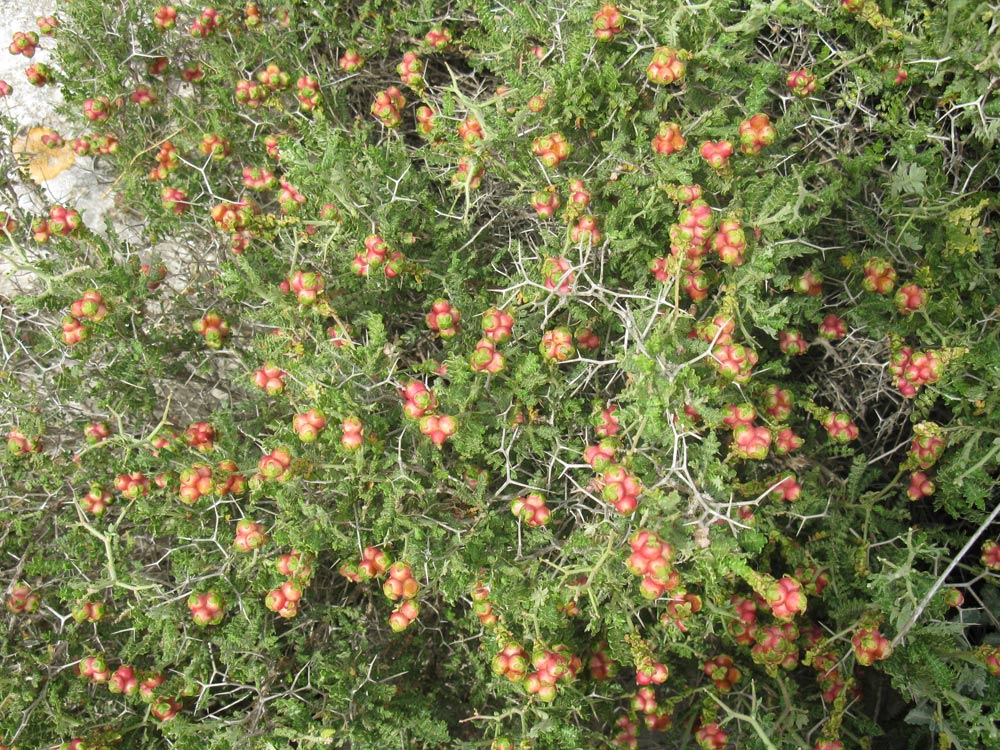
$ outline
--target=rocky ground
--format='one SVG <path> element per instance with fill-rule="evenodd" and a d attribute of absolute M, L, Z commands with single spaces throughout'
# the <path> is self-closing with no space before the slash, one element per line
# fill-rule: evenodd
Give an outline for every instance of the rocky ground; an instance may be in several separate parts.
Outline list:
<path fill-rule="evenodd" d="M 120 237 L 136 240 L 141 236 L 140 229 L 121 212 L 115 210 L 112 179 L 92 157 L 74 157 L 68 146 L 55 152 L 45 152 L 39 144 L 40 133 L 54 130 L 68 141 L 79 134 L 80 124 L 68 121 L 57 112 L 63 98 L 55 86 L 34 87 L 26 79 L 25 70 L 31 63 L 44 62 L 54 66 L 53 55 L 56 39 L 43 36 L 32 58 L 10 54 L 7 48 L 15 32 L 37 31 L 36 18 L 59 14 L 55 0 L 0 0 L 0 78 L 12 87 L 11 95 L 0 99 L 0 117 L 13 119 L 13 133 L 0 128 L 0 152 L 5 158 L 16 158 L 22 167 L 27 166 L 31 177 L 21 174 L 15 184 L 19 204 L 23 209 L 39 210 L 55 203 L 76 207 L 88 227 L 104 235 L 109 219 Z M 25 259 L 0 254 L 0 296 L 7 296 L 31 285 L 31 274 L 17 271 L 13 265 Z M 5 196 L 0 196 L 0 210 L 11 207 L 4 205 Z"/>

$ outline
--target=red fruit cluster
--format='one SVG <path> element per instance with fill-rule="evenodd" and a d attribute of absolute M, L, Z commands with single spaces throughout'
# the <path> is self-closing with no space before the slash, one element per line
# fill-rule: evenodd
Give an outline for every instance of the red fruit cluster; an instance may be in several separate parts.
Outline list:
<path fill-rule="evenodd" d="M 727 220 L 722 222 L 712 239 L 713 248 L 723 263 L 733 266 L 740 266 L 744 261 L 744 252 L 746 248 L 746 238 L 745 233 L 737 220 Z"/>
<path fill-rule="evenodd" d="M 34 57 L 35 50 L 39 43 L 39 35 L 35 32 L 22 32 L 18 31 L 13 34 L 13 38 L 8 48 L 10 54 L 15 55 L 20 54 L 28 58 Z"/>
<path fill-rule="evenodd" d="M 674 122 L 661 122 L 655 136 L 653 136 L 653 153 L 662 156 L 669 156 L 683 150 L 687 143 L 681 133 L 681 126 Z"/>
<path fill-rule="evenodd" d="M 617 663 L 613 661 L 608 651 L 608 643 L 603 641 L 595 645 L 587 663 L 588 672 L 591 678 L 596 681 L 605 681 L 613 678 L 618 673 L 618 667 Z"/>
<path fill-rule="evenodd" d="M 326 426 L 327 420 L 323 412 L 315 409 L 311 409 L 303 413 L 296 414 L 293 420 L 293 428 L 302 442 L 313 442 L 318 438 L 319 434 Z"/>
<path fill-rule="evenodd" d="M 168 721 L 174 718 L 182 710 L 183 705 L 179 698 L 161 697 L 150 705 L 150 712 L 153 717 L 162 722 Z"/>
<path fill-rule="evenodd" d="M 779 666 L 787 670 L 792 670 L 798 665 L 799 657 L 799 647 L 797 642 L 800 635 L 799 628 L 793 623 L 788 622 L 765 627 L 756 627 L 753 631 L 754 644 L 751 649 L 751 656 L 755 663 L 766 665 Z"/>
<path fill-rule="evenodd" d="M 113 501 L 112 494 L 97 484 L 93 484 L 88 492 L 80 500 L 80 505 L 84 511 L 100 516 Z"/>
<path fill-rule="evenodd" d="M 297 615 L 299 603 L 303 595 L 302 586 L 296 580 L 287 580 L 278 587 L 268 592 L 265 598 L 265 605 L 267 609 L 278 614 L 282 618 L 288 619 Z"/>
<path fill-rule="evenodd" d="M 791 287 L 794 292 L 802 295 L 815 297 L 823 295 L 823 279 L 811 270 L 808 270 L 795 279 Z"/>
<path fill-rule="evenodd" d="M 161 204 L 164 209 L 172 212 L 177 215 L 182 215 L 187 211 L 190 206 L 187 194 L 181 189 L 168 187 L 161 190 Z"/>
<path fill-rule="evenodd" d="M 191 505 L 197 502 L 202 496 L 210 494 L 215 490 L 211 467 L 204 464 L 199 464 L 181 472 L 179 479 L 179 495 L 181 502 Z"/>
<path fill-rule="evenodd" d="M 272 189 L 276 187 L 278 183 L 277 178 L 271 170 L 265 167 L 245 167 L 242 172 L 243 182 L 246 187 L 251 190 L 260 191 Z"/>
<path fill-rule="evenodd" d="M 148 495 L 150 480 L 141 472 L 136 471 L 129 474 L 121 474 L 117 475 L 114 483 L 116 489 L 127 499 L 133 500 L 139 497 Z"/>
<path fill-rule="evenodd" d="M 62 321 L 62 339 L 65 344 L 72 346 L 85 340 L 89 337 L 89 330 L 77 319 L 71 316 L 66 316 Z"/>
<path fill-rule="evenodd" d="M 557 681 L 562 680 L 567 681 L 573 679 L 582 666 L 581 660 L 576 656 L 570 653 L 565 646 L 557 645 L 552 650 L 536 652 L 532 658 L 532 666 L 536 670 L 525 677 L 524 684 L 525 690 L 531 695 L 537 695 L 540 700 L 550 702 L 555 699 L 557 692 Z"/>
<path fill-rule="evenodd" d="M 655 85 L 668 85 L 678 82 L 683 78 L 685 71 L 685 64 L 682 59 L 687 57 L 687 53 L 665 47 L 661 47 L 656 49 L 646 71 L 648 80 Z"/>
<path fill-rule="evenodd" d="M 81 298 L 73 302 L 70 308 L 70 313 L 77 318 L 84 318 L 96 323 L 103 321 L 109 313 L 109 309 L 106 304 L 100 292 L 96 290 L 89 290 L 83 293 Z"/>
<path fill-rule="evenodd" d="M 525 496 L 517 498 L 511 502 L 511 513 L 527 525 L 533 527 L 545 526 L 550 517 L 550 511 L 546 504 L 546 498 L 540 493 L 531 493 Z"/>
<path fill-rule="evenodd" d="M 914 434 L 908 454 L 908 464 L 921 469 L 930 469 L 936 463 L 943 453 L 946 446 L 945 438 L 939 426 L 930 422 L 919 423 L 914 428 Z"/>
<path fill-rule="evenodd" d="M 106 608 L 104 602 L 92 601 L 81 601 L 77 605 L 70 613 L 76 623 L 91 622 L 98 622 L 103 618 L 106 613 Z"/>
<path fill-rule="evenodd" d="M 706 161 L 708 165 L 714 169 L 722 169 L 726 167 L 729 159 L 734 152 L 733 145 L 729 140 L 721 140 L 719 141 L 705 141 L 700 146 L 699 152 L 702 158 Z"/>
<path fill-rule="evenodd" d="M 741 384 L 748 382 L 753 368 L 758 360 L 758 355 L 752 350 L 741 344 L 721 344 L 713 348 L 711 354 L 712 362 L 721 376 Z"/>
<path fill-rule="evenodd" d="M 715 722 L 701 725 L 694 733 L 695 739 L 698 745 L 705 750 L 722 750 L 727 746 L 728 738 L 728 734 Z"/>
<path fill-rule="evenodd" d="M 195 624 L 204 626 L 220 624 L 224 617 L 225 601 L 217 592 L 210 591 L 203 594 L 190 594 L 187 604 Z"/>
<path fill-rule="evenodd" d="M 768 416 L 777 421 L 782 421 L 790 416 L 793 400 L 791 394 L 787 391 L 775 385 L 771 385 L 766 389 L 762 398 L 764 409 Z"/>
<path fill-rule="evenodd" d="M 475 350 L 470 357 L 470 368 L 478 372 L 486 372 L 492 374 L 500 373 L 505 367 L 506 361 L 504 355 L 496 350 L 496 345 L 492 340 L 484 338 L 477 343 Z"/>
<path fill-rule="evenodd" d="M 288 280 L 290 291 L 294 292 L 300 305 L 308 306 L 316 302 L 319 296 L 325 290 L 325 281 L 322 275 L 317 272 L 308 272 L 300 270 L 293 274 Z"/>
<path fill-rule="evenodd" d="M 942 372 L 943 364 L 940 358 L 933 352 L 919 352 L 910 347 L 902 347 L 892 355 L 890 362 L 890 370 L 896 379 L 896 385 L 905 398 L 914 398 L 919 388 L 928 384 L 932 384 L 938 380 Z"/>
<path fill-rule="evenodd" d="M 38 27 L 41 34 L 45 36 L 51 37 L 55 35 L 55 31 L 59 26 L 58 19 L 54 16 L 48 16 L 36 17 L 36 24 Z"/>
<path fill-rule="evenodd" d="M 169 173 L 177 169 L 180 165 L 178 153 L 176 146 L 169 141 L 165 141 L 156 154 L 156 160 L 157 166 L 151 170 L 147 178 L 153 181 L 165 180 Z"/>
<path fill-rule="evenodd" d="M 230 334 L 230 328 L 229 323 L 222 318 L 219 314 L 212 312 L 207 312 L 200 320 L 196 321 L 193 325 L 194 330 L 204 338 L 206 346 L 215 349 L 221 348 L 223 344 Z"/>
<path fill-rule="evenodd" d="M 246 553 L 254 551 L 264 545 L 268 539 L 265 528 L 261 523 L 247 519 L 242 519 L 237 523 L 235 536 L 234 545 L 238 551 Z"/>
<path fill-rule="evenodd" d="M 31 227 L 34 241 L 41 243 L 47 242 L 52 236 L 67 237 L 82 226 L 82 220 L 79 213 L 74 209 L 64 207 L 59 205 L 50 207 L 48 219 L 39 218 L 33 219 Z"/>
<path fill-rule="evenodd" d="M 916 284 L 911 283 L 903 286 L 897 291 L 894 297 L 894 303 L 898 311 L 904 315 L 908 315 L 920 310 L 925 306 L 927 299 L 927 295 L 925 290 Z"/>
<path fill-rule="evenodd" d="M 358 71 L 363 65 L 365 61 L 360 55 L 356 49 L 351 48 L 347 50 L 339 59 L 338 63 L 342 70 L 349 73 Z"/>
<path fill-rule="evenodd" d="M 769 430 L 764 426 L 740 425 L 733 429 L 732 451 L 735 456 L 751 460 L 764 460 L 769 453 L 772 440 L 772 436 Z"/>
<path fill-rule="evenodd" d="M 437 405 L 434 393 L 427 388 L 425 384 L 419 381 L 411 381 L 401 390 L 401 395 L 404 399 L 403 411 L 406 416 L 412 419 L 421 419 L 427 412 L 434 411 Z"/>
<path fill-rule="evenodd" d="M 299 102 L 301 108 L 305 111 L 312 111 L 319 105 L 321 96 L 320 93 L 320 84 L 314 77 L 306 75 L 298 78 L 296 82 L 296 97 Z"/>
<path fill-rule="evenodd" d="M 781 352 L 789 356 L 796 356 L 805 354 L 809 346 L 800 330 L 796 328 L 788 328 L 779 332 L 779 345 Z"/>
<path fill-rule="evenodd" d="M 864 276 L 862 284 L 866 291 L 882 294 L 888 294 L 892 292 L 897 276 L 896 271 L 888 261 L 879 257 L 874 257 L 867 260 L 863 266 Z"/>
<path fill-rule="evenodd" d="M 454 434 L 457 428 L 457 424 L 455 419 L 448 415 L 428 415 L 420 418 L 419 427 L 421 433 L 429 437 L 434 444 L 439 447 L 443 445 L 446 440 Z"/>
<path fill-rule="evenodd" d="M 188 426 L 183 435 L 183 438 L 187 445 L 201 452 L 206 452 L 211 451 L 214 447 L 214 442 L 216 435 L 214 426 L 207 422 L 197 422 Z"/>
<path fill-rule="evenodd" d="M 660 684 L 665 683 L 669 675 L 668 669 L 664 664 L 655 661 L 650 657 L 642 660 L 636 667 L 636 683 L 641 686 L 653 684 Z"/>
<path fill-rule="evenodd" d="M 616 453 L 616 446 L 614 441 L 610 439 L 603 439 L 597 444 L 588 446 L 584 452 L 584 459 L 589 466 L 597 471 L 605 471 L 613 461 Z"/>
<path fill-rule="evenodd" d="M 505 676 L 512 682 L 519 682 L 526 677 L 529 666 L 529 655 L 523 647 L 516 643 L 505 645 L 491 662 L 492 671 L 499 676 Z"/>
<path fill-rule="evenodd" d="M 429 328 L 445 338 L 455 337 L 458 331 L 458 324 L 461 319 L 461 313 L 453 307 L 447 300 L 439 298 L 433 302 L 431 309 L 425 317 L 425 322 Z"/>
<path fill-rule="evenodd" d="M 602 496 L 605 501 L 613 505 L 618 512 L 624 515 L 631 514 L 637 509 L 638 497 L 643 488 L 638 478 L 630 473 L 621 465 L 612 465 L 606 469 L 600 479 L 600 483 L 603 487 Z"/>
<path fill-rule="evenodd" d="M 7 97 L 12 94 L 13 89 L 8 82 L 4 80 L 0 80 L 0 98 Z M 0 228 L 3 228 L 4 224 L 4 221 L 0 221 Z M 6 212 L 0 212 L 6 219 Z"/>
<path fill-rule="evenodd" d="M 548 135 L 535 138 L 532 144 L 533 154 L 538 157 L 542 164 L 549 168 L 554 168 L 567 158 L 570 152 L 570 147 L 564 136 L 557 131 Z"/>
<path fill-rule="evenodd" d="M 741 152 L 753 155 L 759 154 L 763 147 L 771 145 L 776 137 L 776 132 L 767 115 L 759 113 L 747 119 L 742 121 L 738 129 L 740 140 Z"/>
<path fill-rule="evenodd" d="M 980 653 L 984 665 L 989 673 L 995 676 L 1000 676 L 1000 647 L 996 647 L 982 646 Z"/>
<path fill-rule="evenodd" d="M 397 65 L 396 70 L 404 84 L 413 89 L 419 93 L 424 87 L 424 81 L 422 74 L 424 70 L 424 66 L 418 55 L 412 52 L 408 52 L 403 55 L 402 61 Z"/>
<path fill-rule="evenodd" d="M 685 621 L 695 614 L 701 611 L 703 604 L 701 596 L 691 593 L 680 593 L 668 599 L 666 610 L 660 617 L 660 622 L 665 626 L 675 626 L 683 633 L 689 631 Z M 671 583 L 679 583 L 679 579 L 676 575 Z"/>
<path fill-rule="evenodd" d="M 836 340 L 845 337 L 847 333 L 846 323 L 836 315 L 832 314 L 828 314 L 821 323 L 819 329 L 819 335 L 829 340 Z"/>
<path fill-rule="evenodd" d="M 510 340 L 512 333 L 512 327 L 514 323 L 513 317 L 506 312 L 497 308 L 491 308 L 484 313 L 481 326 L 485 337 L 496 343 L 504 343 Z"/>
<path fill-rule="evenodd" d="M 189 30 L 190 35 L 195 38 L 205 39 L 215 34 L 219 25 L 219 15 L 218 11 L 212 8 L 205 8 L 193 23 Z"/>
<path fill-rule="evenodd" d="M 231 154 L 231 145 L 228 139 L 216 133 L 204 134 L 199 145 L 199 150 L 205 155 L 216 161 L 221 161 Z"/>
<path fill-rule="evenodd" d="M 409 600 L 405 600 L 390 614 L 389 621 L 390 628 L 395 632 L 401 632 L 405 630 L 416 620 L 419 615 L 419 606 L 415 601 Z"/>
<path fill-rule="evenodd" d="M 161 31 L 166 31 L 173 28 L 177 18 L 177 9 L 170 5 L 161 5 L 153 15 L 153 25 Z"/>
<path fill-rule="evenodd" d="M 409 565 L 398 562 L 391 565 L 388 569 L 388 578 L 383 585 L 383 594 L 392 601 L 397 601 L 401 599 L 413 599 L 418 593 L 420 585 L 414 576 Z"/>
<path fill-rule="evenodd" d="M 7 610 L 12 614 L 16 615 L 29 614 L 38 610 L 40 606 L 40 597 L 26 584 L 18 582 L 12 585 L 9 590 L 6 605 Z"/>
<path fill-rule="evenodd" d="M 577 329 L 574 334 L 577 344 L 578 349 L 585 351 L 592 351 L 598 348 L 601 343 L 600 337 L 589 327 L 584 326 Z"/>
<path fill-rule="evenodd" d="M 77 675 L 84 679 L 88 679 L 95 684 L 102 684 L 107 683 L 110 679 L 111 673 L 103 656 L 99 655 L 82 659 L 77 665 L 75 669 Z"/>
<path fill-rule="evenodd" d="M 483 140 L 484 134 L 481 123 L 475 116 L 469 116 L 458 125 L 457 130 L 459 136 L 466 147 L 473 148 L 477 142 Z"/>
<path fill-rule="evenodd" d="M 355 416 L 348 416 L 342 421 L 341 426 L 342 431 L 341 440 L 341 444 L 344 449 L 351 451 L 359 449 L 363 445 L 364 431 L 364 426 L 360 419 Z"/>
<path fill-rule="evenodd" d="M 244 476 L 238 472 L 238 468 L 234 461 L 229 460 L 225 460 L 218 463 L 215 475 L 215 493 L 220 496 L 231 494 L 235 495 L 244 493 L 246 487 L 246 481 Z"/>
<path fill-rule="evenodd" d="M 608 42 L 613 40 L 616 35 L 622 33 L 623 20 L 617 7 L 612 4 L 605 4 L 595 15 L 593 19 L 593 31 L 594 35 L 599 41 Z"/>
<path fill-rule="evenodd" d="M 399 89 L 395 87 L 389 87 L 385 91 L 379 92 L 376 96 L 371 108 L 371 114 L 381 121 L 383 125 L 389 128 L 397 127 L 401 122 L 401 112 L 407 101 Z"/>
<path fill-rule="evenodd" d="M 805 441 L 790 428 L 782 428 L 777 434 L 774 444 L 774 451 L 776 455 L 782 456 L 801 448 Z"/>
<path fill-rule="evenodd" d="M 882 636 L 878 628 L 862 628 L 852 636 L 851 640 L 857 662 L 863 666 L 869 666 L 876 661 L 888 658 L 892 652 L 892 647 L 890 641 Z"/>
<path fill-rule="evenodd" d="M 816 91 L 816 76 L 812 74 L 806 69 L 799 69 L 788 73 L 786 80 L 786 84 L 793 94 L 804 99 Z"/>
<path fill-rule="evenodd" d="M 148 87 L 142 86 L 133 91 L 130 96 L 130 101 L 142 107 L 147 107 L 156 102 L 157 97 L 154 91 Z"/>
<path fill-rule="evenodd" d="M 25 74 L 29 83 L 35 86 L 42 86 L 54 80 L 54 72 L 51 67 L 43 63 L 35 63 L 25 68 Z"/>
<path fill-rule="evenodd" d="M 280 574 L 290 577 L 296 577 L 307 581 L 311 577 L 312 571 L 311 566 L 306 558 L 300 552 L 293 550 L 291 552 L 280 555 L 276 562 L 276 566 Z"/>
<path fill-rule="evenodd" d="M 552 363 L 564 362 L 576 353 L 572 333 L 567 327 L 558 327 L 544 333 L 539 346 L 539 352 L 546 361 Z"/>
<path fill-rule="evenodd" d="M 858 438 L 859 432 L 858 428 L 852 421 L 849 415 L 841 412 L 830 412 L 827 416 L 823 418 L 822 424 L 831 439 L 835 442 L 845 444 Z"/>
<path fill-rule="evenodd" d="M 279 181 L 280 191 L 278 201 L 281 213 L 286 214 L 296 213 L 300 207 L 306 203 L 306 197 L 283 177 Z"/>
<path fill-rule="evenodd" d="M 583 243 L 596 244 L 600 242 L 602 235 L 597 226 L 597 219 L 593 216 L 588 214 L 581 217 L 573 226 L 570 231 L 570 238 L 573 243 Z"/>
<path fill-rule="evenodd" d="M 831 703 L 846 689 L 846 682 L 838 667 L 839 660 L 836 655 L 829 653 L 816 655 L 813 660 L 813 666 L 817 671 L 816 679 L 821 691 L 821 696 L 824 701 Z"/>
<path fill-rule="evenodd" d="M 534 192 L 531 197 L 531 204 L 540 218 L 551 218 L 559 207 L 561 202 L 557 192 L 555 186 L 550 186 L 544 189 Z"/>
<path fill-rule="evenodd" d="M 586 209 L 592 198 L 591 194 L 586 188 L 582 180 L 576 179 L 570 181 L 568 188 L 569 192 L 569 211 L 582 211 Z"/>
<path fill-rule="evenodd" d="M 485 167 L 478 167 L 478 162 L 463 155 L 459 160 L 455 174 L 452 177 L 452 184 L 456 187 L 463 188 L 467 186 L 470 190 L 478 189 L 481 185 L 482 179 L 485 173 Z"/>
<path fill-rule="evenodd" d="M 265 363 L 265 365 L 253 372 L 253 381 L 256 386 L 273 396 L 281 394 L 284 390 L 287 373 L 282 370 L 272 363 Z"/>
<path fill-rule="evenodd" d="M 133 668 L 128 665 L 121 665 L 110 677 L 108 683 L 108 691 L 114 694 L 133 695 L 139 692 L 139 683 L 138 678 Z"/>
<path fill-rule="evenodd" d="M 936 488 L 926 473 L 919 471 L 914 471 L 910 476 L 910 485 L 906 489 L 906 495 L 910 500 L 914 502 L 923 498 L 932 496 Z"/>
<path fill-rule="evenodd" d="M 980 561 L 986 569 L 993 571 L 1000 571 L 1000 543 L 993 540 L 988 540 L 981 545 L 981 556 Z"/>
<path fill-rule="evenodd" d="M 357 253 L 352 263 L 352 270 L 356 275 L 365 276 L 369 275 L 371 268 L 376 267 L 384 263 L 389 252 L 389 248 L 382 237 L 378 235 L 370 235 L 364 240 L 365 250 Z M 387 267 L 385 271 L 387 277 L 393 277 Z"/>
<path fill-rule="evenodd" d="M 770 585 L 765 594 L 765 599 L 773 614 L 777 619 L 784 620 L 792 619 L 795 615 L 805 612 L 807 605 L 807 601 L 800 582 L 793 578 L 785 576 Z"/>
<path fill-rule="evenodd" d="M 473 611 L 480 620 L 483 626 L 489 628 L 498 624 L 498 618 L 493 609 L 492 604 L 488 599 L 490 591 L 489 587 L 481 582 L 477 582 L 471 593 L 471 597 L 473 601 Z"/>
<path fill-rule="evenodd" d="M 733 659 L 727 655 L 720 655 L 707 661 L 703 668 L 704 673 L 711 679 L 717 689 L 721 692 L 729 692 L 741 678 L 741 672 L 734 665 Z"/>
<path fill-rule="evenodd" d="M 344 563 L 340 568 L 340 572 L 343 576 L 356 583 L 366 582 L 376 577 L 384 575 L 391 562 L 388 554 L 374 546 L 368 546 L 363 550 L 360 561 L 356 563 Z"/>
<path fill-rule="evenodd" d="M 733 606 L 736 617 L 728 622 L 728 629 L 731 635 L 738 644 L 745 646 L 752 645 L 755 641 L 755 636 L 758 629 L 757 620 L 757 605 L 754 599 L 749 599 L 739 596 L 735 596 L 729 601 Z"/>
<path fill-rule="evenodd" d="M 419 133 L 424 136 L 430 136 L 434 131 L 437 114 L 434 109 L 426 105 L 422 105 L 415 111 L 416 124 L 416 128 Z"/>
<path fill-rule="evenodd" d="M 544 261 L 542 267 L 543 283 L 546 289 L 552 290 L 561 295 L 568 294 L 575 279 L 575 275 L 568 259 L 548 257 Z"/>
<path fill-rule="evenodd" d="M 659 598 L 667 591 L 675 589 L 680 583 L 678 574 L 671 567 L 674 551 L 671 545 L 660 540 L 654 533 L 647 530 L 639 530 L 629 541 L 632 553 L 626 562 L 627 569 L 634 574 L 643 577 L 640 587 L 642 596 L 650 600 Z"/>
<path fill-rule="evenodd" d="M 258 465 L 258 470 L 261 477 L 266 480 L 272 479 L 280 482 L 285 481 L 290 477 L 289 468 L 292 460 L 290 452 L 285 448 L 278 448 L 271 451 L 261 458 Z"/>
<path fill-rule="evenodd" d="M 437 51 L 442 52 L 447 50 L 451 44 L 452 38 L 451 32 L 446 28 L 433 28 L 427 32 L 424 38 L 424 43 L 430 48 Z"/>
<path fill-rule="evenodd" d="M 13 428 L 8 432 L 7 450 L 13 456 L 22 456 L 34 452 L 39 452 L 41 449 L 41 443 L 39 439 L 26 437 L 19 429 Z"/>

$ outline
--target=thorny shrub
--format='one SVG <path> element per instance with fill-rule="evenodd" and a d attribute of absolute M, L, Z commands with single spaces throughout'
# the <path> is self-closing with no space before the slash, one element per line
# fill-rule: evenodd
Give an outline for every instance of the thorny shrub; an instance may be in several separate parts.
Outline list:
<path fill-rule="evenodd" d="M 0 743 L 23 748 L 591 747 L 818 748 L 995 746 L 1000 666 L 998 508 L 1000 397 L 996 232 L 998 178 L 997 7 L 986 2 L 832 0 L 680 3 L 268 2 L 163 5 L 70 0 L 50 19 L 12 40 L 11 54 L 56 50 L 43 78 L 60 89 L 75 130 L 60 135 L 108 181 L 143 241 L 84 224 L 71 205 L 26 212 L 14 193 L 29 189 L 11 152 L 3 156 L 2 256 L 24 287 L 2 301 L 2 574 L 6 603 L 0 687 Z"/>

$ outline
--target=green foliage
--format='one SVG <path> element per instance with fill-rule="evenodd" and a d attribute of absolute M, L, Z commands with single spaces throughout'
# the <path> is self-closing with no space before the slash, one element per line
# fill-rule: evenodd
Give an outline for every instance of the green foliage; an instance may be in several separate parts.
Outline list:
<path fill-rule="evenodd" d="M 103 156 L 122 202 L 141 219 L 143 243 L 87 228 L 39 242 L 47 215 L 18 210 L 17 169 L 5 155 L 0 261 L 29 275 L 1 309 L 0 421 L 12 442 L 0 459 L 0 524 L 8 633 L 0 643 L 0 742 L 46 748 L 80 737 L 85 747 L 484 748 L 500 737 L 539 750 L 656 744 L 712 747 L 710 729 L 721 726 L 731 746 L 774 750 L 881 741 L 904 747 L 995 745 L 999 564 L 983 545 L 996 537 L 998 443 L 997 110 L 989 79 L 991 10 L 985 3 L 866 3 L 855 13 L 831 3 L 652 3 L 620 10 L 622 30 L 609 42 L 594 38 L 594 6 L 566 3 L 219 3 L 217 31 L 201 40 L 188 32 L 202 10 L 180 6 L 174 30 L 156 29 L 148 4 L 78 0 L 61 7 L 57 54 L 65 112 L 80 129 L 64 138 L 112 134 L 118 150 Z M 86 674 L 92 656 L 162 681 L 147 698 L 108 692 L 108 676 Z M 394 578 L 371 560 L 381 550 L 416 580 L 415 615 L 379 590 Z M 646 70 L 657 48 L 672 48 L 685 73 L 671 85 L 653 84 Z M 221 624 L 195 625 L 187 598 L 212 591 L 226 602 Z M 266 86 L 269 64 L 288 74 L 256 107 L 237 101 L 238 86 Z M 392 86 L 406 99 L 393 126 L 372 114 Z M 653 137 L 674 122 L 686 143 L 676 154 L 657 154 Z M 735 152 L 717 169 L 701 155 L 701 143 L 727 139 Z M 519 646 L 530 662 L 509 680 L 494 658 Z M 113 105 L 107 122 L 86 121 L 83 102 L 104 95 Z M 732 690 L 705 663 L 725 655 L 740 674 Z M 806 596 L 785 615 L 774 589 L 800 584 Z M 423 82 L 403 80 L 397 67 L 409 52 L 420 56 Z M 815 89 L 801 98 L 785 82 L 798 69 L 815 76 Z M 258 522 L 267 540 L 242 550 L 245 521 Z M 227 140 L 229 153 L 216 160 L 201 146 L 210 134 Z M 103 619 L 72 618 L 85 602 L 104 603 Z M 40 595 L 40 608 L 22 612 L 19 583 Z M 875 628 L 886 648 L 872 657 L 860 637 Z M 326 419 L 313 440 L 299 439 L 313 411 Z M 640 687 L 656 662 L 670 671 L 664 683 Z M 513 316 L 510 341 L 496 330 L 496 308 Z M 432 390 L 434 402 L 406 401 L 413 382 Z M 837 433 L 830 413 L 844 413 L 859 434 Z M 444 28 L 452 42 L 435 51 L 424 35 Z M 298 607 L 279 611 L 290 586 L 303 589 Z M 552 338 L 569 330 L 573 351 L 564 358 Z M 545 515 L 511 505 L 542 495 Z M 87 441 L 86 425 L 106 423 L 107 439 Z M 230 331 L 211 343 L 198 328 L 222 324 Z M 941 449 L 929 457 L 914 440 L 931 434 Z M 420 129 L 418 106 L 437 113 L 429 133 Z M 337 62 L 351 49 L 365 60 L 356 71 Z M 147 106 L 130 97 L 142 85 L 157 95 Z M 257 190 L 253 170 L 269 170 L 275 181 Z M 664 569 L 644 579 L 627 568 L 655 564 Z M 915 310 L 894 293 L 927 293 Z M 96 291 L 107 315 L 82 307 Z M 98 515 L 91 504 L 105 490 L 111 503 Z M 315 107 L 299 84 L 319 83 Z M 199 423 L 212 425 L 214 440 L 199 442 Z M 175 214 L 163 190 L 182 190 Z M 567 153 L 542 148 L 555 133 Z M 87 338 L 65 339 L 76 320 Z"/>

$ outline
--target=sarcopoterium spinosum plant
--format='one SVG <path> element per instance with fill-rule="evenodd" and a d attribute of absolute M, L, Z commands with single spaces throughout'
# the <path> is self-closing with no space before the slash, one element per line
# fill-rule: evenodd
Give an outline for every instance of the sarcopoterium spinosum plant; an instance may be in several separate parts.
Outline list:
<path fill-rule="evenodd" d="M 69 125 L 58 138 L 109 183 L 136 234 L 123 241 L 80 207 L 53 200 L 27 211 L 19 160 L 0 159 L 0 401 L 4 618 L 0 746 L 224 749 L 232 746 L 474 748 L 685 747 L 828 750 L 869 745 L 990 747 L 998 742 L 991 714 L 1000 694 L 999 382 L 995 235 L 1000 110 L 991 96 L 989 9 L 929 3 L 642 4 L 378 4 L 226 2 L 201 6 L 72 0 L 9 43 L 41 97 L 59 88 Z M 4 98 L 17 81 L 0 85 L 0 122 L 11 131 Z"/>

